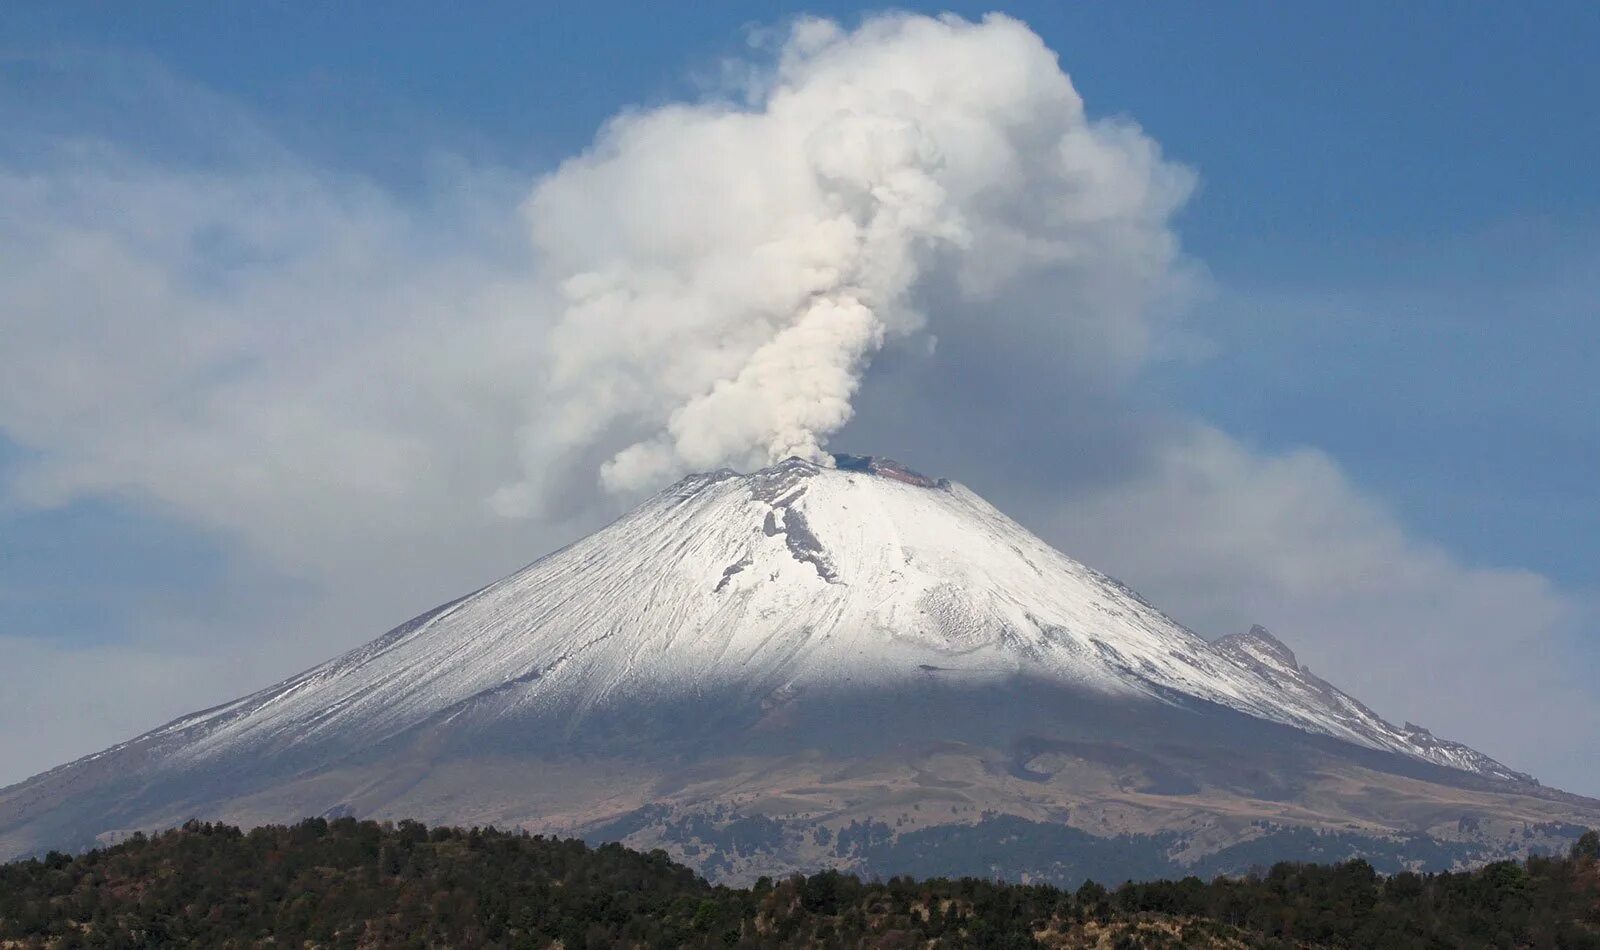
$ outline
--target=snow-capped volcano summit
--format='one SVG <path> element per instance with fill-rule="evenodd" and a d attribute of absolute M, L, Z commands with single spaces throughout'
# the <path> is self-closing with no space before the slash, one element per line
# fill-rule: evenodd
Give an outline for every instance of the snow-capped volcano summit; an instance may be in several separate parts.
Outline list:
<path fill-rule="evenodd" d="M 686 477 L 591 536 L 306 673 L 0 792 L 0 852 L 203 814 L 258 821 L 331 811 L 580 830 L 614 814 L 667 801 L 735 807 L 748 780 L 708 789 L 695 784 L 749 761 L 882 763 L 915 747 L 961 748 L 985 762 L 989 780 L 946 779 L 945 790 L 992 782 L 1081 781 L 1063 755 L 1105 766 L 1105 748 L 1149 747 L 1169 756 L 1187 729 L 1200 741 L 1304 745 L 1319 757 L 1376 754 L 1391 769 L 1433 768 L 1427 781 L 1498 783 L 1535 795 L 1530 778 L 1415 726 L 1396 727 L 1298 664 L 1293 652 L 1260 627 L 1210 644 L 1114 580 L 1053 549 L 960 484 L 928 478 L 885 458 L 839 456 L 831 468 L 794 458 L 745 476 L 728 470 Z M 1204 791 L 1207 784 L 1148 758 L 1138 760 L 1142 786 Z M 818 814 L 801 801 L 841 797 L 814 775 L 781 796 L 795 813 Z M 442 762 L 473 763 L 479 777 L 443 786 Z M 1003 767 L 971 749 L 1028 751 Z M 612 762 L 615 788 L 586 770 Z M 665 780 L 687 767 L 700 778 Z"/>
<path fill-rule="evenodd" d="M 1260 629 L 1212 645 L 1159 612 L 1126 587 L 1059 553 L 962 486 L 927 478 L 890 460 L 846 456 L 829 469 L 795 458 L 746 476 L 725 470 L 686 478 L 597 533 L 375 642 L 270 690 L 170 725 L 166 733 L 194 736 L 173 752 L 176 759 L 198 761 L 231 752 L 286 749 L 327 740 L 340 744 L 378 742 L 439 715 L 463 715 L 463 704 L 492 705 L 496 716 L 542 713 L 574 726 L 592 710 L 679 698 L 718 688 L 740 692 L 819 691 L 941 678 L 969 684 L 1025 676 L 1112 696 L 1170 702 L 1189 696 L 1302 729 L 1485 774 L 1518 777 L 1499 763 L 1459 746 L 1420 742 L 1298 666 L 1291 652 Z"/>

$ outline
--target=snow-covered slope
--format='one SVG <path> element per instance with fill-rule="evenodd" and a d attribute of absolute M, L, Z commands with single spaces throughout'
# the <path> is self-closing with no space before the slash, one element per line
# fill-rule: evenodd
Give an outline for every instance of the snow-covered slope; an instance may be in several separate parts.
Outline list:
<path fill-rule="evenodd" d="M 417 726 L 492 706 L 496 716 L 570 724 L 599 710 L 641 706 L 723 689 L 818 693 L 941 679 L 981 685 L 1020 676 L 1113 697 L 1161 704 L 1205 700 L 1261 719 L 1487 776 L 1527 779 L 1485 756 L 1412 727 L 1398 728 L 1297 665 L 1292 653 L 1260 629 L 1212 644 L 1168 618 L 1126 587 L 1056 551 L 961 485 L 927 479 L 887 461 L 840 456 L 840 468 L 824 468 L 795 458 L 748 476 L 725 471 L 687 477 L 592 536 L 327 664 L 234 703 L 176 721 L 149 737 L 169 766 L 184 768 L 235 755 L 254 757 L 324 745 L 366 747 Z"/>
<path fill-rule="evenodd" d="M 1245 633 L 1230 635 L 1213 642 L 1212 647 L 1258 677 L 1263 688 L 1280 697 L 1283 703 L 1300 709 L 1319 710 L 1323 719 L 1343 723 L 1350 732 L 1363 736 L 1363 742 L 1374 747 L 1404 751 L 1413 756 L 1474 773 L 1532 783 L 1533 777 L 1510 769 L 1495 760 L 1460 743 L 1436 738 L 1426 729 L 1408 722 L 1401 728 L 1388 723 L 1362 703 L 1313 674 L 1310 669 L 1299 664 L 1294 652 L 1258 624 Z"/>

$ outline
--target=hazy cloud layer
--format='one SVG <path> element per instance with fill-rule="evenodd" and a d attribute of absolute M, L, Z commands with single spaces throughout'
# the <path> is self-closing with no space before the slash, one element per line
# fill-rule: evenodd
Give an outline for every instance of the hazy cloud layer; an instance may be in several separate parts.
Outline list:
<path fill-rule="evenodd" d="M 1441 734 L 1464 739 L 1555 784 L 1598 792 L 1594 763 L 1600 762 L 1600 697 L 1595 696 L 1593 666 L 1576 659 L 1581 623 L 1593 621 L 1592 608 L 1531 571 L 1467 566 L 1434 545 L 1407 536 L 1392 516 L 1353 487 L 1330 458 L 1312 449 L 1274 456 L 1255 453 L 1218 431 L 1199 426 L 1161 446 L 1153 465 L 1129 481 L 1072 496 L 1040 521 L 1085 557 L 1136 582 L 1157 604 L 1181 603 L 1184 622 L 1214 634 L 1267 623 L 1321 675 L 1344 685 L 1391 718 L 1415 720 Z"/>
<path fill-rule="evenodd" d="M 1196 268 L 1181 258 L 1170 222 L 1192 180 L 1130 122 L 1091 119 L 1051 52 L 1021 23 L 890 16 L 851 30 L 805 20 L 723 96 L 618 115 L 585 151 L 544 176 L 456 166 L 433 193 L 405 198 L 283 154 L 241 116 L 221 126 L 250 147 L 208 147 L 206 164 L 184 164 L 130 142 L 58 135 L 17 138 L 0 163 L 0 433 L 28 451 L 8 491 L 11 502 L 47 506 L 109 495 L 218 534 L 242 571 L 308 580 L 293 605 L 262 593 L 240 598 L 225 624 L 147 617 L 138 642 L 84 651 L 47 646 L 48 631 L 8 631 L 0 716 L 25 708 L 54 725 L 0 737 L 1 780 L 143 730 L 151 721 L 260 685 L 544 553 L 684 470 L 755 466 L 790 453 L 817 457 L 830 435 L 969 483 L 1064 550 L 1113 571 L 1207 634 L 1262 621 L 1350 691 L 1522 766 L 1600 791 L 1593 746 L 1597 700 L 1550 671 L 1584 605 L 1532 573 L 1472 568 L 1406 533 L 1315 451 L 1269 456 L 1140 396 L 1141 371 L 1194 345 L 1176 317 Z M 103 687 L 107 713 L 69 718 L 50 677 L 65 672 Z M 1516 701 L 1491 710 L 1472 698 L 1496 687 Z"/>

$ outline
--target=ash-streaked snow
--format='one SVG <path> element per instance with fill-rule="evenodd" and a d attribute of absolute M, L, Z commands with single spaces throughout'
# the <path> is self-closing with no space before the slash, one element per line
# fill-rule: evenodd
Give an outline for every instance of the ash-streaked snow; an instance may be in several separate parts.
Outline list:
<path fill-rule="evenodd" d="M 225 755 L 255 755 L 332 740 L 346 747 L 376 742 L 490 696 L 503 709 L 573 721 L 597 710 L 703 695 L 725 688 L 783 693 L 897 684 L 937 675 L 980 684 L 1021 676 L 1111 696 L 1163 703 L 1203 700 L 1281 724 L 1487 776 L 1528 779 L 1481 754 L 1412 726 L 1398 728 L 1298 665 L 1291 651 L 1260 629 L 1211 643 L 1162 614 L 1128 588 L 1055 550 L 961 485 L 929 479 L 887 460 L 844 456 L 836 469 L 794 459 L 746 476 L 727 471 L 691 476 L 657 494 L 603 530 L 318 668 L 232 704 L 179 720 L 162 729 L 170 764 L 183 769 Z"/>

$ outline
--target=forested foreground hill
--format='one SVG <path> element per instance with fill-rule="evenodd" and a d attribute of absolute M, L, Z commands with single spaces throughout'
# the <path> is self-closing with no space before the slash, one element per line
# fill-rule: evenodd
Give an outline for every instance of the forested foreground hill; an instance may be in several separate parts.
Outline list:
<path fill-rule="evenodd" d="M 1281 864 L 1250 878 L 1125 884 L 1112 891 L 1092 882 L 1073 890 L 970 879 L 870 882 L 831 872 L 734 889 L 709 885 L 663 855 L 503 832 L 316 819 L 290 827 L 239 828 L 201 823 L 77 856 L 61 854 L 0 866 L 0 947 L 199 947 L 258 946 L 376 947 L 859 946 L 904 947 L 1307 947 L 1600 947 L 1600 836 L 1587 832 L 1568 857 L 1493 864 L 1472 873 L 1380 877 L 1362 860 L 1333 865 Z"/>

